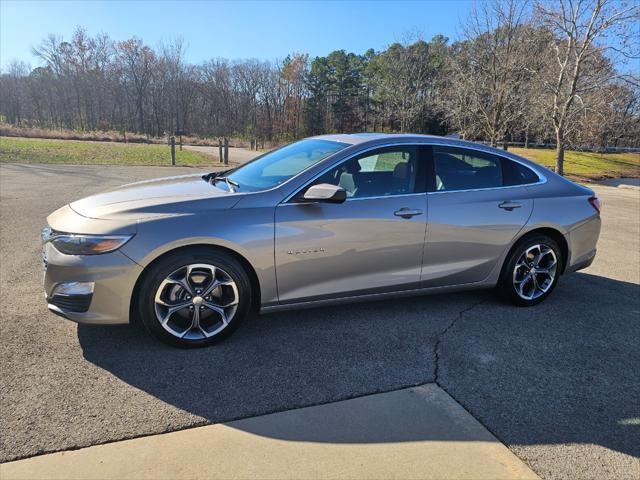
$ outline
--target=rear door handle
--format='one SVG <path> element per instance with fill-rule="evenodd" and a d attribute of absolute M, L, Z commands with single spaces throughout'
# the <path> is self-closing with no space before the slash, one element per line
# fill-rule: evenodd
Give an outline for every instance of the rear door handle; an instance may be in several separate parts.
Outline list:
<path fill-rule="evenodd" d="M 511 211 L 522 206 L 521 204 L 517 202 L 508 201 L 504 201 L 497 206 L 508 211 Z"/>
<path fill-rule="evenodd" d="M 420 215 L 423 213 L 422 210 L 414 209 L 412 209 L 405 207 L 394 212 L 394 215 L 397 216 L 407 219 L 408 219 L 414 216 Z"/>

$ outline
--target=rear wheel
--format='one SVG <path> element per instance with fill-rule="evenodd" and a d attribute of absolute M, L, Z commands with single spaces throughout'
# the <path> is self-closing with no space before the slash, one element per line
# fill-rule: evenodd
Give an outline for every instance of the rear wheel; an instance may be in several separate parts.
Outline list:
<path fill-rule="evenodd" d="M 147 272 L 142 282 L 138 302 L 141 319 L 146 328 L 155 336 L 166 343 L 184 347 L 196 347 L 210 345 L 224 338 L 233 332 L 250 311 L 251 297 L 250 283 L 246 273 L 237 260 L 228 254 L 205 249 L 194 249 L 176 253 L 161 260 Z"/>
<path fill-rule="evenodd" d="M 560 248 L 554 240 L 544 235 L 533 235 L 522 240 L 511 253 L 503 269 L 499 286 L 503 295 L 514 304 L 522 306 L 531 306 L 542 302 L 553 290 L 557 286 L 563 260 Z"/>

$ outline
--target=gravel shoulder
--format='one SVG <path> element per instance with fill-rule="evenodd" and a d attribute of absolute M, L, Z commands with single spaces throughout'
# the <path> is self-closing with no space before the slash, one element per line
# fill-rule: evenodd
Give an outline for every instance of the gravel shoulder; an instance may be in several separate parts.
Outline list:
<path fill-rule="evenodd" d="M 239 164 L 243 164 L 262 154 L 264 152 L 258 152 L 242 148 L 229 148 L 229 162 L 234 165 Z M 187 146 L 182 147 L 186 150 L 203 153 L 218 158 L 219 156 L 219 151 L 218 147 L 185 145 Z"/>

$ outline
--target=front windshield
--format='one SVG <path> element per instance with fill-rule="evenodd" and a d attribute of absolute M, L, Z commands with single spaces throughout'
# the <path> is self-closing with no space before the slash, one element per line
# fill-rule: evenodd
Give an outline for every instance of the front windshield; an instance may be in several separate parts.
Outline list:
<path fill-rule="evenodd" d="M 238 186 L 237 191 L 251 191 L 264 190 L 275 187 L 336 152 L 345 148 L 348 144 L 332 141 L 317 139 L 309 139 L 296 142 L 265 154 L 242 166 L 228 173 L 224 176 Z M 217 187 L 221 186 L 218 182 Z"/>

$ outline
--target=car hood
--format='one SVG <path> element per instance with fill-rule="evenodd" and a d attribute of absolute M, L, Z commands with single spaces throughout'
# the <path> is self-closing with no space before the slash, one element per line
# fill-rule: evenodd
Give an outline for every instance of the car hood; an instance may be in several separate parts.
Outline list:
<path fill-rule="evenodd" d="M 213 186 L 202 178 L 202 173 L 188 175 L 148 180 L 125 185 L 108 191 L 93 195 L 71 203 L 70 207 L 80 215 L 90 218 L 116 219 L 131 218 L 138 219 L 150 217 L 181 214 L 193 214 L 200 210 L 214 210 L 232 208 L 241 196 Z"/>

